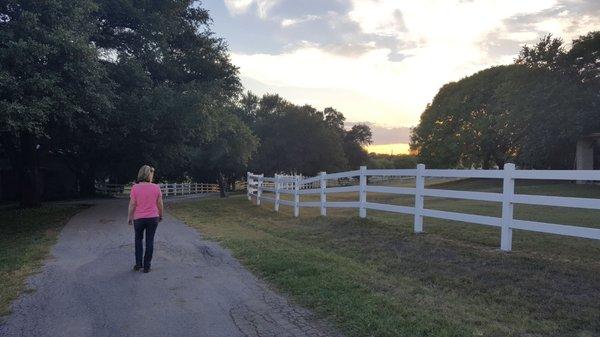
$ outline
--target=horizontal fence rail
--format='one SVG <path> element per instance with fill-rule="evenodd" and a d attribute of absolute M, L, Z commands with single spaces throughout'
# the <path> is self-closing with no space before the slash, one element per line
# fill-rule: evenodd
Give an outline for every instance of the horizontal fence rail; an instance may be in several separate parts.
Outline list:
<path fill-rule="evenodd" d="M 204 183 L 160 183 L 159 185 L 162 195 L 166 197 L 175 196 L 192 195 L 199 194 L 216 193 L 220 191 L 218 184 Z M 132 184 L 104 184 L 96 186 L 96 191 L 101 194 L 112 196 L 126 196 L 130 194 Z M 241 189 L 247 186 L 244 184 L 237 184 L 236 187 Z"/>
<path fill-rule="evenodd" d="M 326 216 L 328 208 L 358 208 L 360 217 L 365 217 L 368 209 L 414 215 L 414 230 L 417 234 L 423 231 L 423 218 L 427 217 L 472 223 L 501 228 L 500 245 L 501 250 L 508 251 L 512 250 L 512 236 L 515 229 L 600 240 L 600 229 L 514 219 L 514 204 L 522 204 L 590 209 L 600 209 L 600 199 L 519 194 L 515 194 L 515 179 L 522 179 L 585 181 L 600 181 L 600 170 L 516 170 L 514 164 L 506 163 L 503 170 L 455 170 L 426 169 L 424 164 L 417 165 L 416 169 L 370 169 L 363 165 L 359 170 L 334 173 L 322 172 L 314 177 L 304 177 L 297 175 L 276 175 L 272 177 L 266 177 L 262 174 L 247 173 L 247 200 L 256 200 L 256 204 L 260 205 L 262 201 L 273 203 L 276 212 L 281 205 L 293 207 L 294 216 L 299 216 L 300 208 L 305 207 L 320 208 L 320 215 Z M 424 207 L 424 197 L 460 199 L 502 203 L 502 217 L 496 217 L 428 209 Z M 463 191 L 429 188 L 425 188 L 425 178 L 481 178 L 502 180 L 502 193 Z M 414 207 L 367 202 L 367 192 L 406 195 L 415 196 Z M 373 182 L 384 181 L 387 179 L 415 181 L 415 187 L 400 187 L 368 185 L 368 181 Z M 327 194 L 344 193 L 358 192 L 358 201 L 327 201 Z M 300 201 L 301 196 L 320 195 L 319 201 Z M 293 200 L 281 200 L 281 194 L 293 195 Z M 268 197 L 262 194 L 269 191 Z"/>

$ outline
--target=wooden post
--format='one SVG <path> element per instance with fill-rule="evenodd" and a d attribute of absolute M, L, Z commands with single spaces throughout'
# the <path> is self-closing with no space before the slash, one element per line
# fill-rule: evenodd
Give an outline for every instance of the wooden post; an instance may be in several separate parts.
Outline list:
<path fill-rule="evenodd" d="M 247 182 L 246 186 L 247 192 L 247 198 L 250 202 L 251 200 L 251 173 L 249 172 L 247 172 Z"/>
<path fill-rule="evenodd" d="M 359 187 L 359 215 L 362 219 L 366 217 L 366 192 L 367 178 L 366 173 L 367 167 L 365 166 L 360 166 Z"/>
<path fill-rule="evenodd" d="M 294 217 L 298 217 L 299 215 L 299 198 L 300 180 L 300 176 L 296 176 L 294 180 Z"/>
<path fill-rule="evenodd" d="M 326 176 L 326 172 L 320 172 L 320 215 L 322 216 L 326 216 L 326 183 L 327 185 Z"/>
<path fill-rule="evenodd" d="M 257 185 L 257 200 L 256 202 L 257 206 L 260 206 L 261 202 L 260 197 L 261 199 L 262 191 L 262 186 L 264 174 L 260 174 L 262 175 L 259 175 Z"/>
<path fill-rule="evenodd" d="M 505 163 L 503 171 L 503 184 L 502 207 L 501 234 L 501 250 L 506 251 L 511 251 L 512 247 L 512 227 L 514 209 L 512 201 L 514 194 L 514 180 L 513 176 L 515 168 L 515 165 L 511 163 Z"/>
<path fill-rule="evenodd" d="M 422 213 L 424 206 L 424 199 L 423 195 L 424 189 L 424 182 L 425 180 L 423 175 L 425 170 L 425 164 L 418 164 L 416 169 L 415 188 L 415 204 L 414 227 L 414 232 L 419 233 L 423 232 L 423 217 Z"/>
<path fill-rule="evenodd" d="M 275 183 L 274 181 L 275 187 L 274 185 L 275 194 L 274 209 L 277 213 L 279 211 L 280 193 L 280 181 L 279 183 L 280 178 L 279 175 L 275 174 Z"/>

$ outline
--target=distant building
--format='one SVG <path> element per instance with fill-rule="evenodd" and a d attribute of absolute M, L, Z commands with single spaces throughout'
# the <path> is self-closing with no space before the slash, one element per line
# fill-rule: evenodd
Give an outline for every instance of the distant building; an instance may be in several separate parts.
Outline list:
<path fill-rule="evenodd" d="M 583 137 L 577 142 L 576 151 L 575 168 L 578 170 L 596 170 L 600 169 L 600 133 L 594 133 Z M 578 181 L 578 183 L 585 183 L 585 181 Z"/>

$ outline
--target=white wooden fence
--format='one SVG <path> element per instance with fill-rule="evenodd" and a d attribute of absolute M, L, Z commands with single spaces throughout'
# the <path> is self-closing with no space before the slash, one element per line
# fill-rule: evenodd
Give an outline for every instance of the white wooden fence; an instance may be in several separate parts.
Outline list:
<path fill-rule="evenodd" d="M 600 170 L 516 170 L 514 164 L 507 163 L 502 170 L 452 170 L 426 169 L 424 164 L 417 165 L 416 169 L 368 169 L 363 165 L 359 170 L 328 174 L 322 171 L 318 176 L 305 178 L 298 176 L 284 176 L 266 177 L 248 172 L 247 177 L 247 195 L 249 200 L 255 199 L 258 206 L 262 200 L 274 203 L 274 210 L 278 211 L 280 205 L 292 206 L 294 210 L 294 216 L 299 216 L 300 207 L 320 207 L 320 215 L 325 216 L 328 208 L 358 208 L 360 217 L 366 217 L 368 209 L 409 214 L 414 214 L 414 230 L 417 234 L 423 231 L 423 218 L 428 217 L 460 221 L 501 228 L 501 250 L 510 251 L 512 247 L 512 230 L 517 229 L 600 240 L 600 229 L 513 219 L 513 204 L 522 204 L 593 209 L 600 209 L 600 199 L 535 195 L 515 194 L 515 179 L 586 181 L 600 181 Z M 436 197 L 497 202 L 502 204 L 502 217 L 496 217 L 428 209 L 424 207 L 424 197 Z M 474 178 L 503 179 L 503 193 L 460 191 L 425 188 L 425 178 Z M 366 197 L 368 192 L 408 195 L 413 195 L 415 199 L 414 207 L 368 202 Z M 415 181 L 415 188 L 367 185 L 367 177 L 412 177 Z M 341 201 L 327 202 L 327 194 L 358 192 L 358 201 Z M 358 177 L 358 185 L 335 187 L 328 187 L 328 180 Z M 300 195 L 320 195 L 320 201 L 300 201 Z M 293 201 L 280 199 L 281 194 L 293 194 Z M 263 196 L 263 191 L 273 192 L 274 197 Z"/>
<path fill-rule="evenodd" d="M 219 192 L 219 188 L 218 184 L 200 183 L 166 183 L 162 184 L 159 184 L 162 194 L 166 197 L 199 194 L 214 193 Z M 129 195 L 132 184 L 104 184 L 96 187 L 96 191 L 99 193 L 114 196 L 123 195 L 121 196 Z"/>
<path fill-rule="evenodd" d="M 214 193 L 219 192 L 219 184 L 199 183 L 168 183 L 166 184 L 159 184 L 163 196 L 171 196 L 184 195 L 197 194 Z"/>

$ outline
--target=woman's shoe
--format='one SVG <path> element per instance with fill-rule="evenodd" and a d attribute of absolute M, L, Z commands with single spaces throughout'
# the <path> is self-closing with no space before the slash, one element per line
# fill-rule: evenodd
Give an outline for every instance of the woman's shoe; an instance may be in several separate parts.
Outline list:
<path fill-rule="evenodd" d="M 146 273 L 150 272 L 150 268 L 148 267 L 146 267 L 143 269 L 143 273 Z"/>
<path fill-rule="evenodd" d="M 135 265 L 133 268 L 134 271 L 140 271 L 138 270 L 142 269 L 142 266 L 138 265 Z"/>

